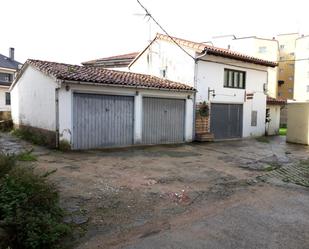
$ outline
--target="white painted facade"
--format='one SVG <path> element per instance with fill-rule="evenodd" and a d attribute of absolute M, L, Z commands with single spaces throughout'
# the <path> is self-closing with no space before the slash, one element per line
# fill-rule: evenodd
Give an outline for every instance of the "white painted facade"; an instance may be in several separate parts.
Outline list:
<path fill-rule="evenodd" d="M 74 140 L 73 133 L 73 95 L 75 92 L 82 93 L 88 93 L 118 95 L 134 96 L 134 144 L 141 144 L 142 136 L 142 119 L 143 97 L 151 97 L 170 98 L 185 99 L 186 103 L 185 118 L 185 141 L 190 142 L 193 138 L 193 111 L 194 93 L 190 92 L 184 92 L 168 90 L 159 90 L 118 87 L 85 84 L 63 83 L 60 85 L 51 77 L 46 75 L 30 66 L 28 67 L 11 91 L 12 97 L 12 115 L 14 124 L 20 124 L 52 131 L 56 131 L 56 124 L 58 119 L 59 139 L 68 141 L 72 144 Z M 56 110 L 56 97 L 58 94 L 58 116 Z"/>
<path fill-rule="evenodd" d="M 27 68 L 11 91 L 11 113 L 14 124 L 29 126 L 51 131 L 55 131 L 56 127 L 56 119 L 55 90 L 57 86 L 56 82 L 50 77 L 33 68 L 32 66 L 28 66 Z"/>
<path fill-rule="evenodd" d="M 309 46 L 309 36 L 307 36 L 296 39 L 295 54 L 295 65 L 294 86 L 294 99 L 298 101 L 309 101 Z"/>
<path fill-rule="evenodd" d="M 166 69 L 166 78 L 172 80 L 178 81 L 195 87 L 198 91 L 196 95 L 196 103 L 202 102 L 238 104 L 243 104 L 243 137 L 260 136 L 265 134 L 266 97 L 262 87 L 267 83 L 267 68 L 268 67 L 225 58 L 216 56 L 207 55 L 200 58 L 197 63 L 174 44 L 170 42 L 159 40 L 155 40 L 134 63 L 129 67 L 131 71 L 139 73 L 151 74 L 157 76 L 162 77 L 162 69 Z M 224 88 L 224 68 L 230 69 L 233 69 L 246 72 L 246 89 Z M 257 126 L 251 126 L 251 111 L 257 111 Z M 253 100 L 245 100 L 245 93 L 254 93 Z M 196 53 L 193 49 L 185 49 L 194 57 L 202 56 Z M 215 91 L 215 97 L 208 98 L 208 88 Z"/>
<path fill-rule="evenodd" d="M 281 106 L 279 105 L 267 105 L 267 109 L 269 109 L 271 119 L 270 122 L 266 123 L 266 128 L 268 136 L 269 135 L 277 135 L 279 134 L 280 122 L 280 114 Z"/>

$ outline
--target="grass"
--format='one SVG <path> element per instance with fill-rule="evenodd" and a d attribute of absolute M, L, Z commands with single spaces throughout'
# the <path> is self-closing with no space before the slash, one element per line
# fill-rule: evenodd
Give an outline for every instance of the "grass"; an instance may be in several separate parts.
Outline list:
<path fill-rule="evenodd" d="M 31 142 L 34 144 L 39 145 L 46 145 L 47 143 L 45 137 L 39 134 L 33 132 L 27 129 L 14 129 L 12 132 L 13 135 L 24 140 Z"/>
<path fill-rule="evenodd" d="M 287 130 L 287 128 L 280 128 L 279 131 L 279 135 L 282 136 L 286 136 Z"/>

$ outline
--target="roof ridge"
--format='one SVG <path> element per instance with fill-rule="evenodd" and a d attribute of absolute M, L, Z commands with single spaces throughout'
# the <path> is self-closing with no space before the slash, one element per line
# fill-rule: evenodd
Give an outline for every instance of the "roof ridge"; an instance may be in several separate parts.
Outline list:
<path fill-rule="evenodd" d="M 274 67 L 278 65 L 277 62 L 270 61 L 257 58 L 250 55 L 245 54 L 235 51 L 218 47 L 213 46 L 206 44 L 198 42 L 196 42 L 184 39 L 166 35 L 165 34 L 157 33 L 155 38 L 168 41 L 174 41 L 182 44 L 179 44 L 195 50 L 200 53 L 206 50 L 208 51 L 206 52 L 213 54 L 213 55 L 229 57 L 233 59 L 236 59 L 245 61 L 257 64 Z"/>

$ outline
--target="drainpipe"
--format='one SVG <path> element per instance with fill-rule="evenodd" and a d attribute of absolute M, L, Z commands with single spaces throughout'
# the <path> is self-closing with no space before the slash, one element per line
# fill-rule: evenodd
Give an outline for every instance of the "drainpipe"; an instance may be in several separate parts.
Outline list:
<path fill-rule="evenodd" d="M 60 87 L 57 87 L 55 90 L 55 117 L 56 125 L 55 123 L 56 127 L 56 148 L 60 147 L 59 146 L 59 91 Z"/>
<path fill-rule="evenodd" d="M 199 56 L 195 57 L 194 62 L 195 62 L 194 73 L 194 88 L 197 89 L 197 80 L 198 64 L 198 60 L 203 57 L 207 55 L 207 49 L 205 49 L 203 53 Z M 194 93 L 193 102 L 193 132 L 194 140 L 196 139 L 195 134 L 195 127 L 196 111 L 196 92 Z"/>

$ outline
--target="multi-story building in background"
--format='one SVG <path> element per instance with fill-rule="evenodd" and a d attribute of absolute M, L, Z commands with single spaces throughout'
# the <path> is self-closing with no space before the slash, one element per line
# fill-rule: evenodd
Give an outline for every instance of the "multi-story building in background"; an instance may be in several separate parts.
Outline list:
<path fill-rule="evenodd" d="M 279 43 L 279 52 L 278 75 L 278 97 L 286 99 L 294 99 L 294 78 L 295 56 L 295 49 L 296 39 L 300 37 L 298 33 L 289 33 L 287 34 L 281 34 L 277 35 L 277 39 Z"/>
<path fill-rule="evenodd" d="M 294 84 L 294 98 L 295 100 L 304 101 L 309 101 L 309 36 L 302 36 L 296 39 L 295 48 L 295 63 Z"/>
<path fill-rule="evenodd" d="M 261 38 L 254 36 L 237 38 L 231 34 L 227 36 L 222 36 L 214 37 L 212 41 L 213 45 L 218 47 L 222 47 L 226 49 L 231 49 L 232 51 L 236 51 L 261 59 L 276 62 L 279 60 L 279 45 L 277 40 L 273 39 L 269 39 Z M 268 96 L 275 98 L 277 97 L 278 76 L 278 72 L 276 67 L 274 68 L 268 68 L 268 79 L 267 86 L 267 90 Z"/>

